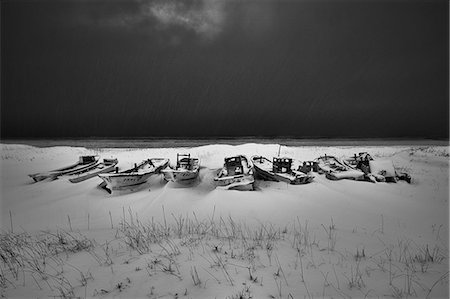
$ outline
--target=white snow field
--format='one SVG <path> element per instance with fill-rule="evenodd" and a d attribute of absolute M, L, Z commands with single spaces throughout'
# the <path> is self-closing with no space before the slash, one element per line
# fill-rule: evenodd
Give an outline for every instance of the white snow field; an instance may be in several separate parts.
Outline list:
<path fill-rule="evenodd" d="M 216 190 L 213 180 L 225 157 L 239 154 L 272 157 L 278 154 L 279 144 L 210 145 L 190 148 L 172 148 L 128 149 L 112 148 L 88 149 L 80 147 L 38 147 L 1 143 L 1 186 L 0 295 L 12 298 L 78 297 L 83 298 L 293 298 L 448 298 L 449 190 L 449 147 L 435 145 L 325 146 L 281 147 L 281 155 L 300 160 L 311 160 L 325 154 L 344 158 L 366 150 L 376 159 L 390 159 L 398 169 L 408 172 L 413 178 L 412 183 L 375 183 L 345 180 L 332 181 L 316 173 L 314 182 L 306 185 L 289 185 L 277 182 L 256 181 L 256 191 Z M 103 158 L 118 157 L 121 170 L 148 158 L 163 157 L 176 160 L 176 153 L 188 153 L 201 159 L 200 179 L 189 186 L 166 183 L 159 174 L 151 177 L 147 183 L 110 194 L 97 186 L 102 181 L 97 177 L 75 184 L 63 176 L 53 181 L 34 182 L 27 174 L 55 169 L 76 162 L 79 155 L 96 154 Z"/>

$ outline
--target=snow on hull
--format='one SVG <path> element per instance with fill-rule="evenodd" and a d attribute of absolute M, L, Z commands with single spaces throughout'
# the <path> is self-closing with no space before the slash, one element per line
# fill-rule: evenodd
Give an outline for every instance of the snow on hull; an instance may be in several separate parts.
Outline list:
<path fill-rule="evenodd" d="M 365 178 L 365 174 L 360 171 L 356 170 L 345 170 L 347 171 L 337 172 L 331 171 L 325 173 L 326 177 L 331 180 L 340 180 L 345 179 L 362 181 L 366 180 Z"/>
<path fill-rule="evenodd" d="M 216 179 L 217 187 L 217 188 L 227 190 L 234 190 L 249 191 L 254 190 L 254 178 L 251 174 L 246 176 L 242 175 L 243 176 L 224 177 L 218 178 Z"/>
<path fill-rule="evenodd" d="M 366 180 L 366 176 L 364 172 L 360 171 L 361 170 L 352 169 L 339 161 L 336 157 L 327 155 L 317 158 L 318 168 L 319 172 L 324 172 L 327 179 L 334 180 L 340 180 L 345 179 L 362 181 Z"/>
<path fill-rule="evenodd" d="M 161 171 L 166 181 L 169 181 L 181 183 L 188 183 L 198 178 L 200 167 L 199 160 L 196 158 L 190 158 L 190 155 L 181 155 L 182 157 L 186 156 L 187 157 L 180 160 L 178 159 L 180 155 L 177 155 L 177 167 L 173 168 L 169 166 Z"/>

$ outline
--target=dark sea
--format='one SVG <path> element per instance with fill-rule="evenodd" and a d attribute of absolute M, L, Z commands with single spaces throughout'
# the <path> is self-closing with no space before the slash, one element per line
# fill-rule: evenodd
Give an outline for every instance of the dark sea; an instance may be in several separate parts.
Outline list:
<path fill-rule="evenodd" d="M 216 144 L 220 144 L 237 145 L 250 143 L 267 144 L 278 144 L 295 147 L 304 146 L 381 146 L 422 145 L 449 146 L 449 140 L 423 139 L 341 139 L 317 138 L 307 138 L 303 139 L 297 138 L 288 138 L 243 137 L 235 138 L 225 137 L 219 138 L 123 138 L 95 138 L 39 139 L 1 139 L 0 143 L 7 144 L 21 144 L 39 147 L 67 146 L 93 148 L 163 148 L 186 147 L 193 147 Z"/>

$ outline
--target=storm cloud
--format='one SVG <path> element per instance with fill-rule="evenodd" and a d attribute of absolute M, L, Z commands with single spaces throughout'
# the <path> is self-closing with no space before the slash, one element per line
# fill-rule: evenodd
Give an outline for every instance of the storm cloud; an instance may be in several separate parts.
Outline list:
<path fill-rule="evenodd" d="M 2 72 L 1 137 L 168 136 L 250 136 L 339 137 L 429 137 L 448 138 L 448 1 L 341 1 L 207 0 L 73 1 L 2 1 Z"/>
<path fill-rule="evenodd" d="M 115 3 L 109 4 L 99 3 L 85 4 L 85 9 L 80 10 L 79 23 L 87 25 L 95 25 L 133 30 L 139 29 L 151 31 L 156 30 L 162 31 L 169 30 L 174 27 L 195 33 L 198 37 L 205 39 L 212 39 L 222 32 L 226 19 L 226 1 L 220 0 L 191 0 L 187 1 L 177 0 L 137 0 L 119 4 Z"/>

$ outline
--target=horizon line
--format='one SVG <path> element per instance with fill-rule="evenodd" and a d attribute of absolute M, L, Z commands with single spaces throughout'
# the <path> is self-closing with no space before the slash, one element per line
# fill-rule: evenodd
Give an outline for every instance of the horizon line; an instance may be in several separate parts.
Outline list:
<path fill-rule="evenodd" d="M 337 137 L 321 136 L 296 136 L 284 135 L 278 136 L 256 135 L 247 135 L 245 136 L 111 136 L 67 136 L 63 137 L 51 136 L 27 137 L 6 137 L 0 136 L 0 141 L 5 140 L 73 140 L 147 140 L 158 140 L 156 139 L 171 140 L 215 140 L 246 139 L 284 139 L 291 140 L 289 139 L 300 140 L 345 140 L 412 140 L 429 140 L 450 141 L 449 136 L 444 137 L 432 136 L 425 137 L 423 136 L 400 136 L 378 137 L 348 136 Z"/>

